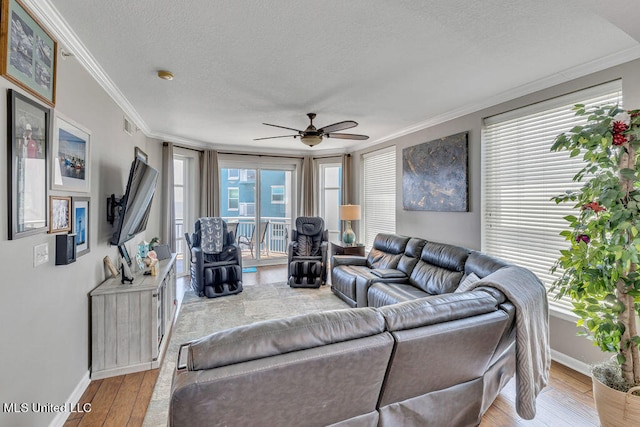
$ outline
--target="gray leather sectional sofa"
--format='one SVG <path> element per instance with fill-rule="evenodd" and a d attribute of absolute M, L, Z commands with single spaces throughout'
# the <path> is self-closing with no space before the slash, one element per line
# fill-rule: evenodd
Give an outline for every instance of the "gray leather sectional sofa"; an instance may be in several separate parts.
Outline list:
<path fill-rule="evenodd" d="M 368 258 L 334 257 L 334 293 L 356 307 L 262 322 L 218 332 L 183 346 L 173 381 L 169 412 L 170 426 L 409 426 L 475 426 L 517 369 L 524 382 L 516 385 L 534 401 L 518 402 L 518 413 L 523 407 L 528 419 L 535 415 L 535 397 L 546 383 L 548 372 L 548 348 L 544 317 L 538 337 L 529 340 L 541 343 L 540 350 L 518 337 L 521 329 L 516 307 L 500 289 L 512 282 L 537 283 L 522 269 L 473 251 L 396 235 L 379 235 Z M 525 375 L 516 355 L 516 340 L 534 354 L 532 374 Z M 544 287 L 533 294 L 543 308 L 532 316 L 547 316 Z M 480 279 L 465 292 L 453 292 L 472 273 Z"/>
<path fill-rule="evenodd" d="M 367 257 L 355 256 L 332 256 L 332 289 L 334 293 L 353 307 L 378 307 L 428 296 L 453 292 L 457 290 L 461 282 L 473 273 L 474 277 L 480 279 L 508 265 L 505 261 L 462 247 L 394 234 L 378 234 L 374 240 L 373 246 Z"/>

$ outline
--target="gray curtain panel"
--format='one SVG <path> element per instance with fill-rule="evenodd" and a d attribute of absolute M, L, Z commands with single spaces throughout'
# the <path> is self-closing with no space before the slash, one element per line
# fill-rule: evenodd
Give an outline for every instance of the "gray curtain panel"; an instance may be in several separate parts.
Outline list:
<path fill-rule="evenodd" d="M 172 252 L 176 252 L 176 246 L 174 198 L 174 182 L 173 159 L 173 144 L 169 142 L 163 142 L 162 155 L 162 204 L 161 227 L 161 234 L 160 238 L 162 243 L 168 244 Z"/>
<path fill-rule="evenodd" d="M 351 192 L 350 186 L 352 171 L 351 154 L 343 154 L 342 157 L 342 180 L 341 185 L 342 189 L 342 197 L 341 204 L 353 204 L 351 197 L 352 197 Z"/>
<path fill-rule="evenodd" d="M 200 213 L 199 217 L 216 217 L 220 216 L 219 177 L 218 152 L 215 150 L 204 150 L 200 156 L 201 195 L 200 200 Z"/>
<path fill-rule="evenodd" d="M 305 156 L 303 159 L 300 183 L 298 187 L 298 197 L 299 203 L 298 216 L 315 216 L 314 183 L 314 164 L 313 157 L 309 156 Z"/>

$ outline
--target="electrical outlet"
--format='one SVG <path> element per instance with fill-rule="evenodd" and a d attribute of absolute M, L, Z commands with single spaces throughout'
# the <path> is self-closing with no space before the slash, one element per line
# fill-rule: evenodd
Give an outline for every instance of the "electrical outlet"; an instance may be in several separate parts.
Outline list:
<path fill-rule="evenodd" d="M 39 245 L 34 246 L 33 258 L 34 264 L 34 268 L 40 265 L 48 262 L 49 256 L 48 246 L 47 242 Z"/>

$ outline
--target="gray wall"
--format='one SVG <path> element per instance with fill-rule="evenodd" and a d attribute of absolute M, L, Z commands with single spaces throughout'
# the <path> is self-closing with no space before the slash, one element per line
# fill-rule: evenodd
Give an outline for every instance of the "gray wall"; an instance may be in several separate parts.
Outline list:
<path fill-rule="evenodd" d="M 589 75 L 463 116 L 353 153 L 354 177 L 360 179 L 362 154 L 391 146 L 396 146 L 398 190 L 396 200 L 396 232 L 401 234 L 464 246 L 475 249 L 481 249 L 481 173 L 481 134 L 483 118 L 616 79 L 622 78 L 624 103 L 627 109 L 640 108 L 640 59 Z M 402 150 L 407 147 L 465 131 L 469 131 L 469 212 L 464 213 L 403 211 L 401 190 L 402 174 Z M 585 363 L 592 363 L 610 356 L 601 352 L 589 341 L 574 334 L 578 331 L 571 320 L 552 315 L 550 320 L 551 338 L 551 345 L 557 358 L 584 371 Z M 358 201 L 361 188 L 356 188 Z M 364 235 L 361 229 L 358 235 Z"/>
<path fill-rule="evenodd" d="M 125 188 L 130 164 L 134 157 L 134 147 L 138 146 L 150 155 L 150 163 L 157 168 L 160 164 L 160 144 L 146 138 L 141 131 L 130 136 L 123 132 L 123 112 L 74 58 L 58 61 L 56 111 L 91 131 L 90 252 L 68 266 L 54 266 L 55 240 L 54 235 L 40 234 L 16 240 L 7 240 L 7 196 L 6 173 L 0 174 L 0 261 L 2 268 L 0 291 L 0 365 L 1 373 L 0 402 L 63 404 L 74 392 L 83 392 L 82 385 L 87 383 L 90 364 L 90 309 L 88 293 L 107 277 L 102 258 L 108 255 L 115 261 L 118 249 L 107 244 L 112 228 L 106 220 L 106 197 L 112 193 L 121 196 Z M 11 414 L 0 411 L 0 425 L 23 426 L 44 426 L 53 420 L 57 413 L 35 413 Z M 33 268 L 33 246 L 46 242 L 49 250 L 49 262 L 43 265 Z M 147 232 L 147 240 L 159 233 L 159 198 L 155 197 L 153 204 L 152 219 Z M 6 88 L 18 89 L 0 77 L 0 105 L 6 105 Z M 7 135 L 6 108 L 1 108 L 0 135 Z M 0 169 L 6 170 L 6 148 L 0 149 Z M 75 195 L 52 190 L 50 194 Z M 142 235 L 131 242 L 137 244 Z M 80 197 L 87 194 L 74 193 Z"/>

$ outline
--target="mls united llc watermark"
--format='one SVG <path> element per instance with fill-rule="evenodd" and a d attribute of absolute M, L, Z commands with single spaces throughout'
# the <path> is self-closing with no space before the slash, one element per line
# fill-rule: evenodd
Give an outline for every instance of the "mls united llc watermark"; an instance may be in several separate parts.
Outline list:
<path fill-rule="evenodd" d="M 2 403 L 2 413 L 26 413 L 30 412 L 37 413 L 86 413 L 91 412 L 91 403 L 66 403 L 58 405 L 49 403 L 25 403 L 27 402 L 17 403 Z"/>

